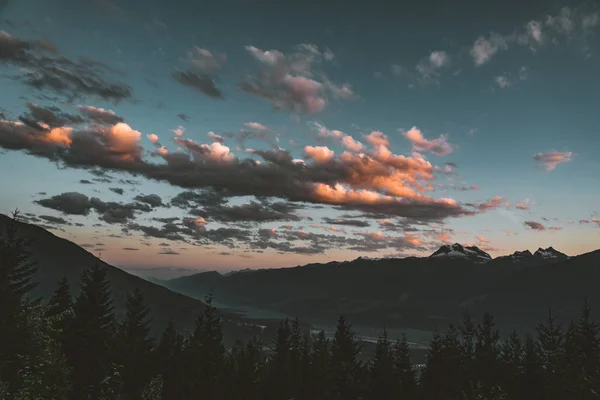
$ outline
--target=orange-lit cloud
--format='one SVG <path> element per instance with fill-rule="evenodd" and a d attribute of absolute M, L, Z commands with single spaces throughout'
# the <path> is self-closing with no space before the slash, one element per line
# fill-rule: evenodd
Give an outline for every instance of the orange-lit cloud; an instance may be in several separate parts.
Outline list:
<path fill-rule="evenodd" d="M 409 130 L 403 134 L 405 138 L 411 142 L 415 150 L 420 151 L 427 151 L 435 154 L 439 156 L 447 155 L 453 152 L 454 148 L 447 141 L 447 137 L 443 135 L 436 139 L 430 140 L 425 139 L 420 130 L 414 127 Z"/>

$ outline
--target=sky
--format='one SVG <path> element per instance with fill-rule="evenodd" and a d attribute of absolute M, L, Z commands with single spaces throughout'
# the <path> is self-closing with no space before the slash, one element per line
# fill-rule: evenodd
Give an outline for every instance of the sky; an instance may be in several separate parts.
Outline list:
<path fill-rule="evenodd" d="M 168 267 L 225 270 L 282 267 L 337 260 L 428 255 L 444 244 L 475 245 L 494 256 L 551 246 L 572 256 L 600 248 L 600 5 L 590 1 L 465 1 L 365 2 L 361 3 L 240 0 L 236 1 L 0 0 L 0 208 L 5 215 L 18 207 L 22 217 L 78 244 L 111 264 L 134 268 Z"/>

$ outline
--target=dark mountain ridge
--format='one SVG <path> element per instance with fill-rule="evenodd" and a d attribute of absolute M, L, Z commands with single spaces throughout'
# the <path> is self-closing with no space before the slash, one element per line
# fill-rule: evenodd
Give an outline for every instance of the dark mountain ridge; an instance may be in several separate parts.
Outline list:
<path fill-rule="evenodd" d="M 295 315 L 314 322 L 327 323 L 342 313 L 357 324 L 394 327 L 431 329 L 458 321 L 467 308 L 475 314 L 492 310 L 502 317 L 507 326 L 528 329 L 546 313 L 549 305 L 560 311 L 565 318 L 578 315 L 572 306 L 581 304 L 585 295 L 600 308 L 600 299 L 593 288 L 576 284 L 577 279 L 600 280 L 600 251 L 569 258 L 552 248 L 544 249 L 536 255 L 527 250 L 494 259 L 479 249 L 456 244 L 451 246 L 443 246 L 429 257 L 397 259 L 373 259 L 359 258 L 352 261 L 308 265 L 289 268 L 255 270 L 241 274 L 223 275 L 198 274 L 163 283 L 168 287 L 198 299 L 211 289 L 221 302 L 228 305 L 255 307 Z M 529 305 L 523 305 L 513 299 L 536 297 L 539 293 L 539 299 Z M 565 275 L 565 280 L 557 279 L 558 275 Z"/>
<path fill-rule="evenodd" d="M 32 296 L 48 299 L 56 288 L 58 282 L 63 276 L 67 277 L 74 297 L 79 293 L 79 283 L 84 270 L 97 265 L 105 267 L 111 285 L 116 317 L 120 319 L 124 314 L 127 293 L 137 288 L 143 291 L 153 319 L 154 334 L 160 333 L 171 319 L 181 331 L 187 331 L 191 329 L 197 316 L 201 314 L 204 308 L 204 303 L 138 277 L 106 263 L 74 243 L 58 237 L 42 228 L 34 225 L 16 221 L 0 213 L 0 234 L 9 225 L 16 225 L 18 235 L 29 240 L 28 249 L 37 269 L 34 280 L 38 284 L 32 292 Z M 224 332 L 228 340 L 255 334 L 260 332 L 260 328 L 252 325 L 235 315 L 221 312 L 224 322 Z"/>

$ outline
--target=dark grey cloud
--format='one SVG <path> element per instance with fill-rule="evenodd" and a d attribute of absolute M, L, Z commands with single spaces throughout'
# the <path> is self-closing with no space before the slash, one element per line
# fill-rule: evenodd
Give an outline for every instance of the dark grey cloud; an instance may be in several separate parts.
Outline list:
<path fill-rule="evenodd" d="M 84 121 L 81 117 L 68 114 L 63 112 L 58 107 L 44 107 L 28 102 L 26 105 L 30 112 L 24 114 L 19 117 L 20 121 L 29 126 L 35 129 L 42 130 L 48 130 L 50 129 L 64 126 L 68 124 L 78 124 L 84 122 Z M 48 125 L 44 128 L 41 124 Z"/>
<path fill-rule="evenodd" d="M 174 71 L 172 75 L 174 79 L 183 85 L 199 91 L 212 98 L 219 99 L 224 99 L 221 90 L 217 88 L 213 78 L 208 75 L 200 75 L 192 71 Z"/>
<path fill-rule="evenodd" d="M 545 226 L 535 221 L 525 221 L 523 224 L 531 229 L 541 231 L 546 230 Z"/>
<path fill-rule="evenodd" d="M 168 249 L 170 250 L 164 250 L 158 253 L 160 255 L 178 255 L 181 253 Z"/>
<path fill-rule="evenodd" d="M 135 219 L 136 212 L 147 212 L 151 211 L 149 206 L 136 203 L 127 203 L 127 204 L 112 202 L 105 202 L 97 198 L 90 198 L 83 194 L 75 192 L 68 192 L 45 199 L 34 201 L 38 204 L 44 207 L 56 210 L 68 215 L 82 215 L 86 216 L 93 210 L 98 214 L 99 219 L 110 224 L 125 223 L 131 220 Z"/>
<path fill-rule="evenodd" d="M 123 100 L 132 96 L 131 88 L 120 82 L 111 82 L 105 77 L 106 69 L 101 67 L 99 63 L 82 60 L 74 61 L 58 54 L 50 56 L 43 53 L 57 53 L 56 46 L 44 40 L 23 40 L 4 32 L 0 32 L 0 63 L 22 67 L 17 79 L 38 90 L 50 90 L 55 93 L 66 96 L 70 100 L 84 96 L 94 96 L 105 100 L 114 101 Z"/>
<path fill-rule="evenodd" d="M 324 224 L 335 225 L 349 226 L 358 227 L 369 227 L 370 225 L 369 221 L 361 220 L 338 218 L 334 219 L 334 218 L 325 217 L 323 220 Z"/>
<path fill-rule="evenodd" d="M 161 197 L 155 194 L 151 194 L 147 195 L 138 195 L 133 199 L 136 201 L 147 204 L 152 207 L 159 207 L 164 206 Z"/>
<path fill-rule="evenodd" d="M 94 183 L 88 180 L 82 179 L 79 182 L 79 183 L 84 184 L 92 184 Z"/>
<path fill-rule="evenodd" d="M 178 117 L 185 122 L 189 122 L 190 117 L 187 115 L 183 113 L 179 113 L 181 114 L 177 114 L 177 118 Z"/>
<path fill-rule="evenodd" d="M 120 195 L 123 195 L 124 193 L 124 189 L 121 188 L 111 187 L 110 186 L 109 190 Z"/>
<path fill-rule="evenodd" d="M 125 247 L 123 248 L 122 249 L 122 250 L 129 251 L 136 251 L 140 250 L 137 248 Z"/>
<path fill-rule="evenodd" d="M 71 223 L 63 218 L 59 217 L 44 215 L 39 215 L 38 218 L 45 221 L 53 224 L 64 225 L 71 225 Z"/>
<path fill-rule="evenodd" d="M 298 221 L 302 219 L 296 212 L 301 206 L 286 202 L 277 202 L 271 203 L 265 202 L 251 201 L 250 203 L 239 205 L 228 205 L 222 204 L 205 206 L 203 209 L 197 209 L 190 211 L 191 214 L 203 217 L 212 220 L 225 223 L 240 222 L 261 222 L 284 221 Z"/>

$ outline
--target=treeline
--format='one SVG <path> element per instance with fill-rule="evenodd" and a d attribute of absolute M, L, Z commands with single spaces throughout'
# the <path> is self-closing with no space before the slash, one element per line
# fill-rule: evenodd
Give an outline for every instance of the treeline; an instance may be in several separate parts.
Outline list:
<path fill-rule="evenodd" d="M 24 242 L 10 231 L 0 242 L 0 399 L 22 400 L 47 399 L 166 400 L 191 399 L 272 400 L 307 399 L 340 400 L 406 400 L 595 399 L 600 398 L 600 355 L 599 326 L 591 320 L 589 307 L 584 303 L 580 318 L 564 328 L 550 316 L 538 326 L 536 335 L 522 339 L 514 332 L 507 341 L 501 341 L 492 317 L 486 314 L 478 324 L 466 314 L 460 327 L 450 326 L 446 333 L 434 333 L 425 365 L 419 371 L 411 365 L 406 339 L 391 342 L 384 331 L 380 336 L 373 358 L 368 362 L 360 361 L 361 343 L 346 320 L 340 317 L 333 339 L 326 338 L 323 332 L 312 336 L 301 329 L 298 321 L 283 320 L 272 343 L 263 344 L 256 338 L 228 349 L 224 347 L 220 320 L 209 296 L 204 313 L 198 317 L 194 331 L 187 335 L 180 334 L 171 323 L 156 341 L 151 338 L 149 311 L 139 290 L 128 295 L 126 315 L 120 323 L 115 320 L 106 270 L 98 267 L 84 272 L 79 295 L 73 300 L 67 280 L 63 279 L 48 303 L 30 299 L 34 266 L 29 262 Z"/>

